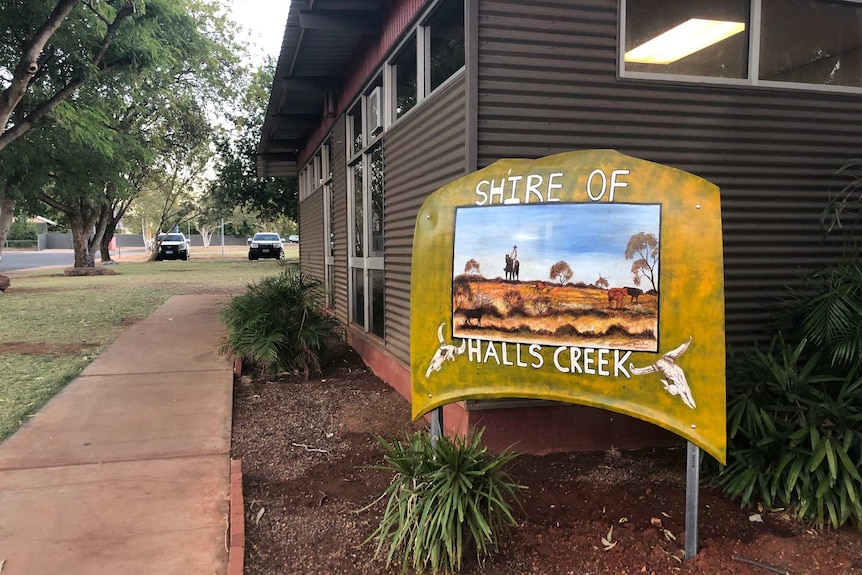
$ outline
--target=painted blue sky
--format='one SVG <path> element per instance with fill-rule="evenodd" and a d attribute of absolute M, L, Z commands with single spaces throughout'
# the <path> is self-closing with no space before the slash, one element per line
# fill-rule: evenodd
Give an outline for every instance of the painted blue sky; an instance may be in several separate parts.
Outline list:
<path fill-rule="evenodd" d="M 632 286 L 631 261 L 624 258 L 625 248 L 631 236 L 639 232 L 653 233 L 660 240 L 660 205 L 605 203 L 553 203 L 511 206 L 463 207 L 457 209 L 454 249 L 453 277 L 463 273 L 466 262 L 471 258 L 480 263 L 480 273 L 487 278 L 504 277 L 505 256 L 517 244 L 521 281 L 548 281 L 550 267 L 559 260 L 566 261 L 574 272 L 572 282 L 594 283 L 600 275 L 608 279 L 611 287 Z M 650 289 L 650 285 L 642 285 L 643 290 Z"/>

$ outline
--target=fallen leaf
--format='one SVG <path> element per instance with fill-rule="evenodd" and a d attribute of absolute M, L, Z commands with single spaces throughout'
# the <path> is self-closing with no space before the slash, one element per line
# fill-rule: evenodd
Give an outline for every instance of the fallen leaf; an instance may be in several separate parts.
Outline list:
<path fill-rule="evenodd" d="M 762 515 L 760 513 L 756 513 L 751 515 L 748 518 L 750 522 L 754 522 L 763 523 Z"/>
<path fill-rule="evenodd" d="M 672 518 L 670 517 L 672 516 L 665 512 L 661 512 L 661 515 L 667 518 Z"/>
<path fill-rule="evenodd" d="M 255 523 L 256 524 L 258 524 L 263 515 L 264 515 L 265 509 L 263 506 L 258 512 L 256 516 Z"/>
<path fill-rule="evenodd" d="M 670 530 L 666 529 L 662 529 L 664 535 L 667 541 L 676 540 L 675 536 Z"/>
<path fill-rule="evenodd" d="M 628 522 L 628 519 L 625 517 L 623 517 L 618 520 L 618 523 L 622 524 Z"/>
<path fill-rule="evenodd" d="M 654 526 L 658 527 L 662 527 L 662 522 L 661 518 L 653 517 L 650 519 L 650 523 Z"/>

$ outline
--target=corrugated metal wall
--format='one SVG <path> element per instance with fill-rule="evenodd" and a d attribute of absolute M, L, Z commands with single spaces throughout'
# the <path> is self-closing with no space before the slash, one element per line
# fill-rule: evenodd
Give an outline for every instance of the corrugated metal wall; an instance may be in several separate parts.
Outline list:
<path fill-rule="evenodd" d="M 330 207 L 333 211 L 333 229 L 335 277 L 335 307 L 337 316 L 346 324 L 348 320 L 348 275 L 347 217 L 347 184 L 345 138 L 345 121 L 343 116 L 334 124 L 331 141 L 331 158 L 333 175 L 334 205 Z"/>
<path fill-rule="evenodd" d="M 314 192 L 300 204 L 300 259 L 304 273 L 311 275 L 322 281 L 325 281 L 323 229 L 323 188 Z"/>
<path fill-rule="evenodd" d="M 721 188 L 724 226 L 727 342 L 742 345 L 764 337 L 758 333 L 768 318 L 764 305 L 783 290 L 782 286 L 796 284 L 798 272 L 839 253 L 839 242 L 822 245 L 818 219 L 826 202 L 832 174 L 849 159 L 862 156 L 862 96 L 830 93 L 654 83 L 617 79 L 617 0 L 548 0 L 536 3 L 516 0 L 479 0 L 478 168 L 484 167 L 503 157 L 539 157 L 568 150 L 606 148 L 682 169 L 710 180 Z"/>
<path fill-rule="evenodd" d="M 385 322 L 387 350 L 405 365 L 409 365 L 411 259 L 416 215 L 425 198 L 437 189 L 466 173 L 466 85 L 463 75 L 437 93 L 387 134 L 384 144 L 385 152 Z"/>
<path fill-rule="evenodd" d="M 346 325 L 347 319 L 347 229 L 347 194 L 346 165 L 344 141 L 344 118 L 342 117 L 334 124 L 331 141 L 331 156 L 333 175 L 332 185 L 334 190 L 333 221 L 333 239 L 335 246 L 335 313 Z M 303 201 L 300 206 L 300 262 L 305 272 L 325 282 L 325 256 L 324 187 L 316 191 Z"/>

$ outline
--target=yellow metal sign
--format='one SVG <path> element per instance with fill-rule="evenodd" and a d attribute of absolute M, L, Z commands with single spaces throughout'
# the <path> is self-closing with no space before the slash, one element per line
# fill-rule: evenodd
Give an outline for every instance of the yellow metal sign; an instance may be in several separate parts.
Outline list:
<path fill-rule="evenodd" d="M 619 412 L 659 425 L 689 440 L 724 463 L 726 447 L 724 311 L 721 219 L 719 188 L 697 176 L 605 149 L 566 153 L 534 160 L 503 160 L 449 184 L 428 197 L 417 215 L 412 265 L 411 310 L 412 415 L 416 418 L 447 403 L 466 399 L 524 397 L 583 404 Z"/>

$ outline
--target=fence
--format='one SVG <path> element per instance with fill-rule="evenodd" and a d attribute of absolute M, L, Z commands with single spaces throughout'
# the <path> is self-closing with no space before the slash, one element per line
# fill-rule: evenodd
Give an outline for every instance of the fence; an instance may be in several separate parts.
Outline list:
<path fill-rule="evenodd" d="M 28 240 L 30 246 L 20 246 L 21 249 L 35 249 L 39 250 L 52 249 L 73 249 L 73 241 L 70 233 L 49 232 L 51 233 L 39 234 L 38 241 Z M 145 248 L 143 237 L 139 234 L 115 234 L 114 239 L 118 248 Z M 225 245 L 246 245 L 247 238 L 243 236 L 226 236 L 224 240 Z M 203 240 L 199 234 L 191 234 L 190 238 L 192 247 L 203 246 Z M 221 235 L 214 234 L 209 245 L 216 246 L 221 245 Z M 13 244 L 14 240 L 7 241 L 8 247 L 20 247 Z"/>

